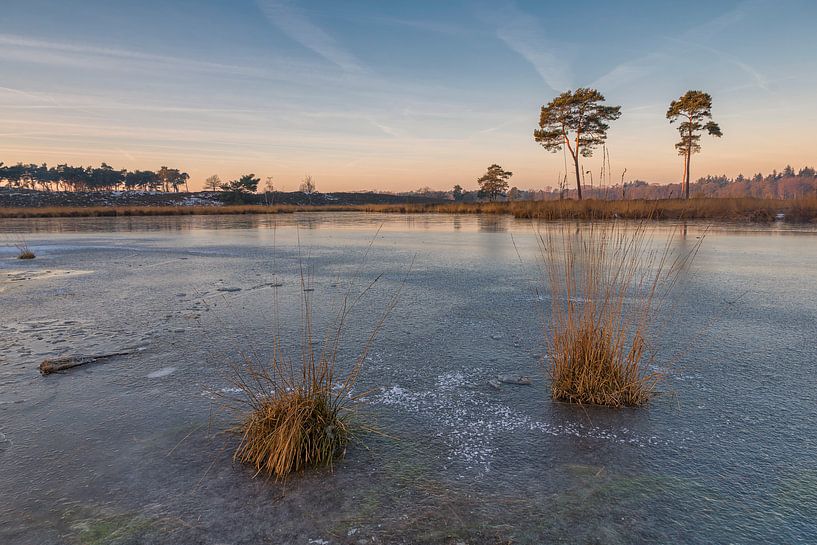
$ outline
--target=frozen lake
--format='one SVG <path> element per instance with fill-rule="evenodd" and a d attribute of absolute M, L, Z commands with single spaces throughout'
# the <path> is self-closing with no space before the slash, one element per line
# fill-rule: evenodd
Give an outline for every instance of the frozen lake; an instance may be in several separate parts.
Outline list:
<path fill-rule="evenodd" d="M 577 543 L 793 543 L 817 542 L 817 230 L 782 226 L 714 225 L 681 287 L 668 324 L 656 341 L 661 354 L 655 364 L 669 374 L 660 394 L 646 408 L 620 411 L 552 403 L 542 366 L 544 346 L 535 224 L 506 217 L 330 213 L 294 215 L 0 220 L 0 544 L 138 544 Z M 363 280 L 383 276 L 355 314 L 341 351 L 353 356 L 414 258 L 400 301 L 373 347 L 356 390 L 370 393 L 360 405 L 360 420 L 383 433 L 362 433 L 333 471 L 314 471 L 280 484 L 252 478 L 252 471 L 231 461 L 234 438 L 222 432 L 227 424 L 216 395 L 230 392 L 229 364 L 245 352 L 261 360 L 269 352 L 277 292 L 282 331 L 298 332 L 301 263 L 312 281 L 317 325 L 325 324 L 344 283 L 356 270 L 379 225 L 383 225 L 362 272 Z M 133 354 L 42 378 L 36 368 L 43 358 L 125 351 Z M 505 372 L 531 375 L 533 385 L 491 388 L 486 381 Z M 38 258 L 19 262 L 12 243 L 25 238 Z M 691 246 L 706 226 L 691 223 L 677 247 Z"/>

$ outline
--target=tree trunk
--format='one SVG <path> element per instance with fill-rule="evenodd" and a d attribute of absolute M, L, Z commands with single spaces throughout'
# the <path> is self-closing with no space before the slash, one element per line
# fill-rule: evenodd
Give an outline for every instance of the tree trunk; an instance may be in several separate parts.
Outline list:
<path fill-rule="evenodd" d="M 578 200 L 582 200 L 582 191 L 580 174 L 579 169 L 579 163 L 578 154 L 573 156 L 575 169 L 577 187 L 578 195 Z"/>
<path fill-rule="evenodd" d="M 691 148 L 687 152 L 685 160 L 685 170 L 684 168 L 685 174 L 685 199 L 689 200 L 690 194 L 690 166 L 691 152 Z"/>

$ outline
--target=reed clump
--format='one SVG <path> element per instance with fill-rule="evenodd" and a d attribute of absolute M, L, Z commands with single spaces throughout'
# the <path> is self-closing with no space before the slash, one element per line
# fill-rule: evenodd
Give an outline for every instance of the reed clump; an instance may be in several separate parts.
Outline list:
<path fill-rule="evenodd" d="M 396 303 L 402 286 L 390 297 L 381 316 L 376 321 L 365 343 L 355 357 L 341 355 L 340 348 L 351 312 L 378 280 L 379 276 L 360 291 L 356 291 L 357 276 L 352 280 L 337 306 L 337 311 L 318 349 L 314 340 L 312 291 L 301 274 L 301 324 L 298 353 L 294 360 L 288 355 L 279 323 L 274 328 L 272 353 L 267 363 L 261 364 L 247 357 L 233 367 L 233 383 L 243 394 L 236 408 L 240 411 L 238 421 L 233 430 L 241 437 L 234 454 L 234 460 L 250 465 L 258 475 L 279 480 L 308 468 L 331 467 L 336 459 L 343 456 L 352 437 L 355 396 L 352 392 L 373 342 Z M 276 299 L 274 321 L 278 321 L 278 303 Z"/>
<path fill-rule="evenodd" d="M 551 299 L 550 317 L 545 326 L 548 357 L 547 370 L 551 380 L 552 399 L 572 403 L 624 407 L 641 406 L 648 402 L 663 375 L 651 368 L 656 353 L 648 349 L 648 330 L 680 275 L 689 265 L 700 247 L 703 236 L 685 250 L 674 249 L 674 231 L 670 232 L 664 245 L 655 245 L 655 231 L 645 221 L 631 226 L 623 222 L 595 222 L 572 231 L 566 226 L 555 226 L 539 236 L 544 271 Z"/>
<path fill-rule="evenodd" d="M 235 453 L 235 459 L 254 467 L 258 473 L 279 478 L 308 468 L 331 465 L 332 461 L 344 453 L 349 440 L 349 425 L 329 390 L 328 384 L 300 387 L 290 392 L 280 392 L 265 399 L 259 400 L 240 427 L 242 439 Z"/>
<path fill-rule="evenodd" d="M 21 241 L 15 244 L 15 245 L 19 252 L 17 258 L 23 260 L 27 260 L 34 259 L 36 256 L 34 252 L 31 249 L 26 241 Z"/>

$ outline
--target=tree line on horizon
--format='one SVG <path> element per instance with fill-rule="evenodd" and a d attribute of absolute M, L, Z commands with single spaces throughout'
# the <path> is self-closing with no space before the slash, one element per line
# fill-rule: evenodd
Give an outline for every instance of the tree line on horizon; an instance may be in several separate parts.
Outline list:
<path fill-rule="evenodd" d="M 39 164 L 24 164 L 6 165 L 0 161 L 0 181 L 12 188 L 52 191 L 99 191 L 132 190 L 178 192 L 182 186 L 188 191 L 189 174 L 178 169 L 163 166 L 156 171 L 115 169 L 103 162 L 100 167 L 86 167 L 61 164 L 49 168 L 46 163 Z"/>
<path fill-rule="evenodd" d="M 791 199 L 817 195 L 817 169 L 807 166 L 797 170 L 788 164 L 784 169 L 766 175 L 759 173 L 749 176 L 739 174 L 733 178 L 723 175 L 707 175 L 690 183 L 692 197 L 741 198 Z M 543 189 L 525 189 L 510 187 L 493 198 L 486 192 L 479 190 L 467 191 L 458 184 L 448 191 L 435 191 L 428 188 L 421 188 L 409 194 L 467 203 L 498 199 L 510 201 L 525 200 L 556 200 L 577 198 L 577 190 L 561 185 L 557 187 L 548 186 Z M 684 183 L 661 184 L 638 180 L 624 182 L 588 184 L 583 182 L 583 198 L 606 200 L 650 200 L 678 198 L 684 194 Z M 600 172 L 597 181 L 604 178 Z"/>
<path fill-rule="evenodd" d="M 106 164 L 100 169 L 89 167 L 67 167 L 85 170 L 74 175 L 62 165 L 50 168 L 45 165 L 4 165 L 0 162 L 0 182 L 12 188 L 84 191 L 134 190 L 157 191 L 174 191 L 186 182 L 179 170 L 165 167 L 156 172 L 144 171 L 125 172 L 125 178 L 116 183 Z M 759 173 L 748 176 L 740 174 L 732 178 L 725 175 L 708 175 L 690 183 L 693 196 L 722 197 L 745 197 L 787 199 L 817 194 L 817 169 L 807 166 L 796 170 L 789 164 L 766 175 Z M 462 202 L 477 202 L 481 200 L 551 200 L 577 198 L 577 191 L 562 184 L 541 189 L 525 189 L 507 186 L 512 173 L 493 164 L 478 182 L 484 190 L 468 191 L 458 184 L 451 190 L 436 190 L 426 187 L 404 192 L 383 191 L 383 193 Z M 587 198 L 612 200 L 625 199 L 662 199 L 677 198 L 684 189 L 682 183 L 660 184 L 640 180 L 612 182 L 609 167 L 603 167 L 590 184 L 583 175 L 583 195 Z M 225 183 L 216 174 L 207 178 L 205 190 L 247 195 L 257 191 L 261 180 L 254 175 L 249 174 Z M 309 195 L 317 192 L 315 179 L 307 174 L 300 184 L 299 191 Z M 269 176 L 263 191 L 268 194 L 274 192 Z M 582 173 L 592 175 L 589 170 Z"/>
<path fill-rule="evenodd" d="M 65 164 L 49 167 L 46 163 L 38 164 L 29 164 L 19 163 L 9 166 L 0 161 L 0 185 L 4 184 L 10 188 L 51 191 L 134 191 L 179 192 L 182 186 L 189 193 L 188 181 L 190 177 L 187 173 L 175 168 L 163 166 L 156 171 L 116 169 L 103 162 L 100 167 L 76 167 Z M 223 182 L 218 175 L 209 176 L 205 181 L 204 191 L 216 191 L 244 195 L 256 193 L 261 179 L 250 173 L 241 176 L 237 179 Z M 317 192 L 315 179 L 307 173 L 300 182 L 299 191 L 309 195 Z M 274 191 L 272 183 L 273 177 L 269 176 L 266 180 L 264 191 L 269 194 Z"/>

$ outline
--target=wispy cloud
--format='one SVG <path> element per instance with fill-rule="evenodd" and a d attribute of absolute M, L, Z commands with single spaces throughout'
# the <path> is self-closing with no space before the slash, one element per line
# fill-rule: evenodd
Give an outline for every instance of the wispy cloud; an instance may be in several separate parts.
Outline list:
<path fill-rule="evenodd" d="M 734 65 L 751 77 L 756 85 L 769 92 L 768 80 L 753 67 L 734 56 L 705 44 L 710 40 L 745 19 L 752 9 L 762 4 L 764 0 L 749 0 L 741 3 L 734 8 L 704 23 L 688 29 L 679 36 L 666 38 L 666 43 L 656 51 L 618 64 L 593 82 L 593 87 L 606 88 L 614 88 L 633 83 L 671 65 L 668 61 L 672 56 L 670 49 L 681 45 L 687 48 L 698 48 L 714 54 L 722 60 Z"/>
<path fill-rule="evenodd" d="M 717 36 L 727 29 L 737 24 L 746 18 L 749 13 L 766 2 L 768 0 L 744 0 L 732 9 L 706 22 L 689 29 L 683 34 L 683 38 L 691 41 L 698 42 L 707 41 Z"/>
<path fill-rule="evenodd" d="M 451 36 L 462 36 L 473 33 L 473 30 L 462 25 L 432 20 L 409 19 L 394 17 L 379 16 L 365 18 L 373 23 L 411 28 L 425 32 Z M 357 17 L 356 20 L 361 20 Z"/>
<path fill-rule="evenodd" d="M 572 82 L 572 76 L 569 64 L 564 57 L 550 42 L 546 37 L 547 33 L 542 27 L 537 19 L 520 11 L 513 2 L 509 2 L 490 15 L 492 21 L 498 21 L 497 36 L 502 41 L 511 49 L 519 54 L 532 65 L 549 87 L 556 91 L 562 91 L 568 89 Z"/>
<path fill-rule="evenodd" d="M 362 66 L 355 56 L 341 47 L 331 35 L 308 19 L 298 7 L 290 0 L 258 0 L 258 6 L 270 22 L 292 39 L 326 59 L 344 70 L 351 72 L 362 72 Z"/>
<path fill-rule="evenodd" d="M 19 89 L 0 86 L 0 94 L 7 93 L 5 94 L 10 94 L 16 97 L 22 97 L 28 99 L 32 99 L 39 102 L 45 102 L 51 104 L 57 104 L 57 101 L 50 95 L 43 93 L 35 92 L 31 92 Z"/>
<path fill-rule="evenodd" d="M 704 44 L 691 42 L 679 39 L 672 39 L 672 41 L 687 48 L 697 48 L 713 54 L 728 63 L 733 65 L 750 77 L 753 83 L 752 86 L 771 93 L 770 80 L 754 67 L 735 56 L 716 48 Z"/>
<path fill-rule="evenodd" d="M 374 126 L 380 130 L 385 134 L 392 137 L 398 138 L 402 135 L 399 131 L 392 127 L 381 122 L 370 116 L 366 118 L 370 124 Z"/>
<path fill-rule="evenodd" d="M 74 42 L 33 39 L 17 35 L 0 33 L 0 61 L 74 68 L 92 71 L 127 72 L 181 74 L 197 73 L 222 79 L 236 76 L 264 80 L 302 83 L 306 81 L 339 84 L 364 88 L 372 84 L 372 78 L 362 72 L 352 80 L 338 70 L 327 70 L 325 64 L 315 61 L 296 59 L 279 55 L 263 57 L 263 62 L 252 64 L 204 61 L 182 56 L 154 54 L 137 50 L 116 48 Z"/>
<path fill-rule="evenodd" d="M 123 60 L 147 64 L 151 66 L 163 66 L 168 68 L 252 76 L 258 76 L 264 74 L 259 69 L 252 67 L 203 61 L 173 56 L 159 55 L 137 51 L 83 44 L 32 39 L 14 34 L 0 34 L 0 57 L 21 60 L 78 66 L 100 67 L 100 63 L 115 66 Z"/>
<path fill-rule="evenodd" d="M 626 84 L 632 84 L 650 75 L 659 67 L 665 64 L 667 60 L 667 56 L 660 52 L 654 52 L 647 55 L 618 64 L 613 68 L 591 83 L 591 87 L 602 89 L 614 89 Z"/>

